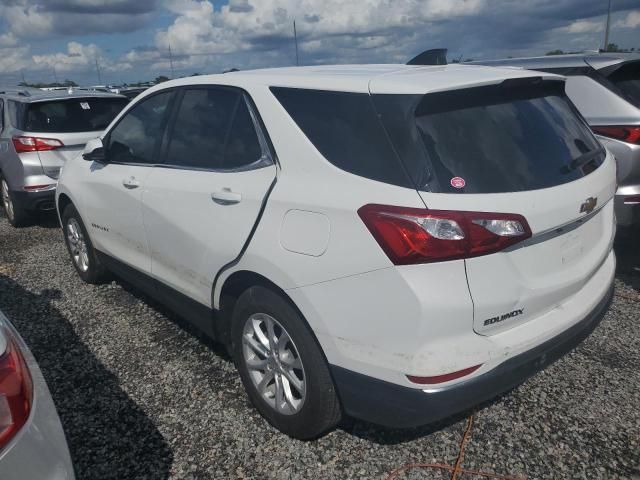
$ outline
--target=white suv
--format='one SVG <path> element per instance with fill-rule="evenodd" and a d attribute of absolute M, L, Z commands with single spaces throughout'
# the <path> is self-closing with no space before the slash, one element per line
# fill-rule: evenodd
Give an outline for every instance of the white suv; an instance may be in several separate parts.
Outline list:
<path fill-rule="evenodd" d="M 275 69 L 186 78 L 157 85 L 136 98 L 83 154 L 65 164 L 57 190 L 57 205 L 69 251 L 81 279 L 94 284 L 109 270 L 156 297 L 230 348 L 248 395 L 258 410 L 278 429 L 296 438 L 315 438 L 335 425 L 344 414 L 395 427 L 425 424 L 473 406 L 515 386 L 575 346 L 599 323 L 611 300 L 616 257 L 611 249 L 616 225 L 612 201 L 616 188 L 614 159 L 601 147 L 564 93 L 564 78 L 553 74 L 476 66 L 419 67 L 390 65 Z"/>

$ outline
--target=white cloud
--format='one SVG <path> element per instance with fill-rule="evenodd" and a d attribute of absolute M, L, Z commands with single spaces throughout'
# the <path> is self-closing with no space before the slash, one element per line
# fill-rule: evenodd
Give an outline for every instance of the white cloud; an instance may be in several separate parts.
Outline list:
<path fill-rule="evenodd" d="M 33 64 L 38 68 L 55 70 L 61 72 L 68 72 L 90 68 L 95 68 L 96 60 L 101 70 L 108 72 L 125 70 L 131 68 L 131 64 L 127 62 L 115 62 L 105 56 L 101 49 L 94 44 L 83 45 L 77 42 L 69 42 L 67 46 L 67 52 L 42 55 L 32 55 Z"/>
<path fill-rule="evenodd" d="M 581 19 L 583 20 L 577 20 L 565 27 L 561 28 L 568 33 L 586 33 L 599 32 L 604 29 L 604 25 L 599 21 L 595 21 L 587 20 Z"/>
<path fill-rule="evenodd" d="M 634 10 L 636 11 L 631 11 L 627 14 L 625 18 L 617 21 L 614 25 L 615 27 L 632 29 L 640 26 L 640 10 Z"/>

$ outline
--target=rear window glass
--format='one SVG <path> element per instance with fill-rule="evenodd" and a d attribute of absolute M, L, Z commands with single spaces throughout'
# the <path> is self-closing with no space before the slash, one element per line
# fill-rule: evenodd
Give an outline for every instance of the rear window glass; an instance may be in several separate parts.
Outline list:
<path fill-rule="evenodd" d="M 596 169 L 604 160 L 604 152 L 565 94 L 562 81 L 508 80 L 499 85 L 450 91 L 425 95 L 373 95 L 374 102 L 393 143 L 416 186 L 421 190 L 452 193 L 495 193 L 531 190 L 552 187 L 581 178 Z"/>
<path fill-rule="evenodd" d="M 623 93 L 625 97 L 635 105 L 640 107 L 640 61 L 625 64 L 606 77 Z"/>
<path fill-rule="evenodd" d="M 129 101 L 125 98 L 74 98 L 69 99 L 31 103 L 23 105 L 18 128 L 27 132 L 64 133 L 104 130 Z"/>
<path fill-rule="evenodd" d="M 270 89 L 295 122 L 324 158 L 339 168 L 356 175 L 383 182 L 413 188 L 410 180 L 402 168 L 388 140 L 368 94 L 273 87 Z"/>

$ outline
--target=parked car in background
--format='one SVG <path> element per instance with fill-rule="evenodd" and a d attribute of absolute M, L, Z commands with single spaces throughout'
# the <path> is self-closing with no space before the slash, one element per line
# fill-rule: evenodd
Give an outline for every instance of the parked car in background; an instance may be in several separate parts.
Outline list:
<path fill-rule="evenodd" d="M 16 227 L 28 224 L 33 214 L 39 211 L 54 210 L 54 195 L 60 169 L 66 160 L 81 152 L 87 141 L 98 136 L 128 102 L 125 97 L 109 93 L 78 91 L 71 88 L 63 91 L 46 91 L 20 88 L 0 90 L 0 192 L 2 204 L 9 222 Z"/>
<path fill-rule="evenodd" d="M 611 300 L 616 258 L 612 250 L 614 233 L 615 160 L 598 142 L 565 94 L 563 77 L 516 69 L 463 66 L 362 65 L 289 68 L 192 77 L 162 83 L 138 96 L 98 139 L 90 140 L 83 154 L 66 163 L 58 185 L 57 206 L 71 259 L 82 280 L 96 284 L 111 270 L 155 296 L 230 349 L 249 397 L 261 414 L 281 431 L 298 438 L 314 438 L 334 426 L 344 414 L 399 428 L 428 423 L 467 409 L 517 385 L 584 339 L 602 318 Z"/>
<path fill-rule="evenodd" d="M 619 185 L 615 200 L 618 225 L 622 227 L 633 227 L 636 232 L 640 224 L 640 54 L 610 52 L 563 55 L 470 62 L 476 64 L 496 66 L 516 66 L 528 69 L 560 74 L 567 76 L 566 88 L 567 94 L 585 118 L 602 143 L 614 154 L 618 162 L 618 173 Z"/>
<path fill-rule="evenodd" d="M 74 480 L 74 472 L 64 433 L 47 385 L 35 360 L 24 342 L 5 316 L 0 311 L 0 479 L 5 480 Z"/>

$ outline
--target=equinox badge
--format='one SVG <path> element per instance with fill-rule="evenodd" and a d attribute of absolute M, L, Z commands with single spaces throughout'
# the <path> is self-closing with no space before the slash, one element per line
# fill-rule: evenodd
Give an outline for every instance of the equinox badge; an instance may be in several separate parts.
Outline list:
<path fill-rule="evenodd" d="M 584 213 L 589 214 L 594 210 L 597 204 L 597 198 L 593 197 L 589 197 L 586 201 L 581 204 L 580 209 L 580 213 Z"/>

